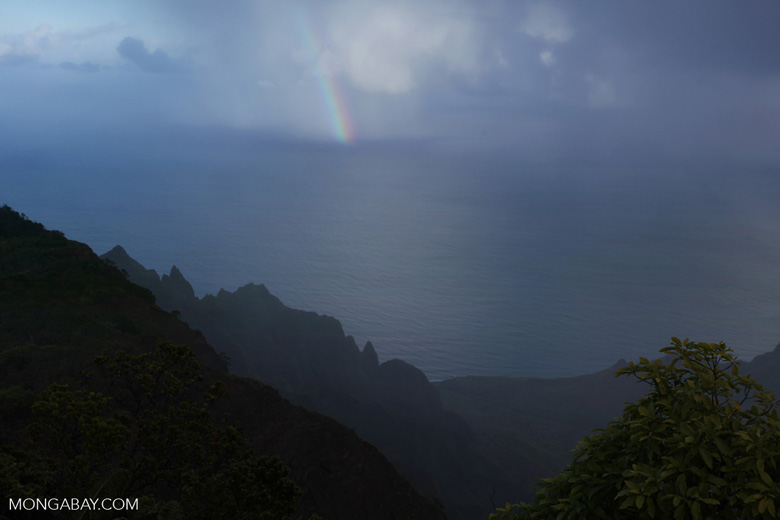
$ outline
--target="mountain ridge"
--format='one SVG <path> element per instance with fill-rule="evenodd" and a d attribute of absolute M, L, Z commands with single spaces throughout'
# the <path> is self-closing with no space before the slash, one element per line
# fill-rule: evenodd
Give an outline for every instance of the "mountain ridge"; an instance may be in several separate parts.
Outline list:
<path fill-rule="evenodd" d="M 199 299 L 179 270 L 172 268 L 171 275 L 160 277 L 159 301 L 181 312 L 181 318 L 195 326 L 232 358 L 230 365 L 279 389 L 283 396 L 300 405 L 332 417 L 349 426 L 381 450 L 423 493 L 443 501 L 450 519 L 481 519 L 509 499 L 530 498 L 538 478 L 551 477 L 566 465 L 569 451 L 582 436 L 620 413 L 624 400 L 619 397 L 640 394 L 626 381 L 610 381 L 605 372 L 562 380 L 539 380 L 532 378 L 459 378 L 431 384 L 420 370 L 401 360 L 389 360 L 379 365 L 375 347 L 368 341 L 361 351 L 335 318 L 288 308 L 263 285 L 249 283 L 232 292 L 223 290 Z M 607 385 L 608 404 L 598 402 L 602 394 L 583 392 L 579 385 L 586 385 L 595 377 Z M 124 258 L 126 251 L 115 248 L 102 256 L 122 267 L 141 266 Z M 560 411 L 570 399 L 579 399 L 579 410 Z M 463 407 L 462 393 L 470 394 L 473 402 Z M 558 388 L 558 396 L 554 401 L 544 397 Z M 494 385 L 502 380 L 508 383 L 501 388 Z M 571 425 L 565 424 L 570 416 L 576 419 Z M 583 396 L 593 395 L 589 403 Z"/>
<path fill-rule="evenodd" d="M 310 410 L 325 414 L 356 430 L 359 435 L 378 448 L 421 492 L 446 503 L 448 516 L 453 519 L 482 517 L 491 507 L 488 489 L 475 489 L 474 480 L 464 477 L 475 470 L 486 479 L 498 469 L 487 463 L 479 454 L 471 430 L 460 417 L 444 409 L 437 392 L 420 370 L 408 363 L 396 359 L 379 363 L 375 347 L 369 342 L 360 350 L 336 318 L 287 307 L 262 284 L 249 283 L 231 292 L 222 289 L 217 294 L 196 298 L 191 286 L 178 269 L 172 267 L 171 272 L 148 284 L 149 288 L 156 288 L 159 305 L 178 312 L 182 319 L 198 330 L 231 359 L 230 366 L 237 374 L 256 378 L 278 389 L 285 398 Z M 129 257 L 124 248 L 115 248 L 101 256 L 127 272 L 131 281 L 142 284 L 149 271 Z"/>
<path fill-rule="evenodd" d="M 494 508 L 508 500 L 531 499 L 538 479 L 554 476 L 570 461 L 570 451 L 583 436 L 620 415 L 625 403 L 639 398 L 646 389 L 627 378 L 615 378 L 616 369 L 626 364 L 625 359 L 594 374 L 552 379 L 520 377 L 461 377 L 430 384 L 422 372 L 402 360 L 392 360 L 379 364 L 375 347 L 368 341 L 361 351 L 335 318 L 288 308 L 263 285 L 250 283 L 231 292 L 223 290 L 199 299 L 180 270 L 172 266 L 171 273 L 159 278 L 159 300 L 180 312 L 182 320 L 190 320 L 233 359 L 231 365 L 276 387 L 286 397 L 300 405 L 338 419 L 378 447 L 417 488 L 443 501 L 452 520 L 485 518 Z M 758 373 L 774 387 L 780 388 L 780 348 L 743 366 Z M 103 256 L 123 263 L 124 249 L 114 249 Z"/>
<path fill-rule="evenodd" d="M 299 504 L 303 513 L 318 513 L 324 520 L 378 518 L 392 520 L 410 517 L 444 519 L 442 508 L 419 494 L 396 470 L 378 450 L 358 437 L 354 432 L 330 418 L 293 405 L 279 395 L 278 391 L 258 381 L 229 374 L 222 358 L 200 333 L 158 306 L 151 291 L 129 282 L 118 270 L 100 259 L 87 245 L 68 240 L 62 233 L 49 231 L 5 206 L 0 209 L 0 374 L 4 428 L 0 434 L 0 446 L 14 451 L 20 442 L 34 397 L 52 383 L 75 382 L 79 373 L 93 369 L 93 359 L 102 352 L 137 354 L 152 351 L 162 340 L 190 346 L 203 370 L 205 380 L 222 380 L 228 397 L 220 401 L 220 410 L 229 413 L 232 421 L 238 421 L 252 448 L 259 454 L 279 455 L 304 493 Z M 9 396 L 21 396 L 12 402 Z"/>

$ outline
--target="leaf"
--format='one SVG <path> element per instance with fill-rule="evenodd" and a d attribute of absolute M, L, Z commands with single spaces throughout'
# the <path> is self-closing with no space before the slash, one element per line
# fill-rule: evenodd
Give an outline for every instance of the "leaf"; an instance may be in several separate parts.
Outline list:
<path fill-rule="evenodd" d="M 667 469 L 663 471 L 662 471 L 658 478 L 662 481 L 664 480 L 675 473 L 676 473 L 676 469 Z"/>
<path fill-rule="evenodd" d="M 711 415 L 710 418 L 711 421 L 717 430 L 723 429 L 722 428 L 722 423 L 720 417 L 717 415 Z"/>
<path fill-rule="evenodd" d="M 620 510 L 625 509 L 632 506 L 634 503 L 636 498 L 634 495 L 630 495 L 632 496 L 629 496 L 623 501 L 619 507 Z"/>
<path fill-rule="evenodd" d="M 725 455 L 729 454 L 731 450 L 730 450 L 728 445 L 721 437 L 717 436 L 718 437 L 714 437 L 714 442 L 716 446 L 721 453 Z"/>
<path fill-rule="evenodd" d="M 676 486 L 680 495 L 685 496 L 687 495 L 687 489 L 686 478 L 684 474 L 682 474 L 677 478 L 676 485 Z"/>
<path fill-rule="evenodd" d="M 707 476 L 707 480 L 715 485 L 720 487 L 724 487 L 728 485 L 727 481 L 721 478 L 711 474 Z"/>
<path fill-rule="evenodd" d="M 697 501 L 692 504 L 691 509 L 691 513 L 694 519 L 694 520 L 698 520 L 701 516 L 701 503 Z"/>
<path fill-rule="evenodd" d="M 707 466 L 708 468 L 712 469 L 713 465 L 713 461 L 712 456 L 704 445 L 699 445 L 698 451 L 700 456 Z"/>

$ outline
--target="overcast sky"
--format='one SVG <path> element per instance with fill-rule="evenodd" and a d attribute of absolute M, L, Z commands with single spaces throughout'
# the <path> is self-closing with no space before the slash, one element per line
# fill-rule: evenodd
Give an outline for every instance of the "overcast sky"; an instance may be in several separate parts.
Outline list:
<path fill-rule="evenodd" d="M 720 0 L 652 1 L 392 0 L 186 0 L 1 0 L 0 7 L 0 126 L 7 143 L 41 143 L 75 136 L 140 134 L 160 128 L 192 128 L 245 132 L 280 139 L 330 142 L 353 146 L 380 141 L 417 141 L 484 150 L 510 150 L 538 161 L 563 157 L 642 162 L 656 157 L 707 161 L 724 159 L 780 165 L 780 3 L 775 0 L 725 1 Z"/>

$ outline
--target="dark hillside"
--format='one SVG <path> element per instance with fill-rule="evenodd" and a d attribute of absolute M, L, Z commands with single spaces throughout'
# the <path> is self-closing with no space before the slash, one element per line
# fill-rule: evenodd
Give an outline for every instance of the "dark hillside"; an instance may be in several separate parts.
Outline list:
<path fill-rule="evenodd" d="M 626 378 L 615 378 L 615 371 L 626 363 L 619 363 L 613 367 L 594 374 L 569 378 L 553 379 L 494 377 L 460 377 L 435 384 L 446 408 L 461 415 L 475 431 L 484 454 L 500 466 L 503 479 L 497 481 L 495 490 L 496 504 L 502 504 L 510 500 L 526 500 L 533 497 L 535 484 L 542 478 L 549 478 L 557 474 L 571 459 L 571 451 L 582 437 L 593 429 L 602 427 L 621 413 L 626 402 L 634 400 L 646 392 L 644 386 Z"/>
<path fill-rule="evenodd" d="M 291 405 L 273 389 L 256 381 L 227 374 L 223 360 L 199 333 L 157 306 L 152 292 L 129 282 L 120 271 L 99 259 L 86 245 L 75 242 L 26 219 L 6 206 L 0 209 L 0 413 L 3 426 L 0 443 L 8 448 L 18 443 L 30 416 L 28 405 L 53 382 L 76 382 L 80 371 L 94 369 L 93 359 L 104 350 L 111 355 L 121 350 L 133 355 L 153 351 L 163 340 L 191 347 L 204 371 L 203 381 L 223 380 L 227 392 L 219 406 L 240 424 L 256 453 L 279 455 L 291 469 L 291 476 L 303 490 L 302 512 L 316 512 L 326 519 L 368 519 L 445 518 L 441 510 L 418 494 L 374 447 L 362 441 L 354 432 L 328 418 Z"/>
<path fill-rule="evenodd" d="M 119 246 L 105 255 L 128 271 L 130 278 L 154 291 L 162 305 L 182 311 L 181 317 L 204 331 L 209 340 L 232 357 L 231 370 L 254 375 L 279 388 L 282 394 L 295 402 L 339 419 L 380 448 L 419 489 L 444 500 L 452 518 L 485 518 L 490 511 L 507 500 L 530 499 L 540 478 L 555 476 L 570 460 L 572 449 L 582 437 L 620 415 L 626 403 L 637 399 L 645 389 L 627 378 L 614 377 L 621 363 L 598 373 L 563 379 L 476 377 L 457 378 L 431 385 L 420 371 L 398 359 L 379 365 L 374 347 L 369 343 L 361 351 L 334 318 L 287 308 L 263 286 L 250 284 L 232 293 L 224 291 L 198 299 L 189 283 L 175 266 L 163 279 L 130 258 Z M 743 372 L 757 376 L 769 389 L 780 389 L 780 348 L 743 365 Z"/>
<path fill-rule="evenodd" d="M 493 377 L 460 377 L 435 384 L 446 408 L 461 415 L 474 430 L 482 453 L 501 467 L 500 473 L 504 478 L 496 480 L 496 502 L 500 504 L 507 500 L 530 500 L 536 491 L 533 485 L 541 478 L 552 478 L 571 462 L 571 451 L 580 440 L 594 429 L 603 427 L 613 419 L 621 415 L 626 403 L 637 401 L 647 390 L 646 386 L 626 377 L 616 377 L 614 373 L 626 363 L 621 362 L 608 369 L 592 374 L 570 378 L 552 379 Z M 780 393 L 780 346 L 773 351 L 756 357 L 752 361 L 741 363 L 740 373 L 752 376 L 768 389 Z"/>
<path fill-rule="evenodd" d="M 449 518 L 469 520 L 484 517 L 492 509 L 491 496 L 494 479 L 502 478 L 496 466 L 491 464 L 479 453 L 472 430 L 459 416 L 445 409 L 437 392 L 420 370 L 401 360 L 391 360 L 380 364 L 374 347 L 368 342 L 361 351 L 351 337 L 345 334 L 339 321 L 331 317 L 287 307 L 263 285 L 248 284 L 232 292 L 221 290 L 218 294 L 197 298 L 190 284 L 175 266 L 161 278 L 149 277 L 150 272 L 128 256 L 125 250 L 118 246 L 102 256 L 128 273 L 130 280 L 152 289 L 163 307 L 180 312 L 181 319 L 202 332 L 214 348 L 229 355 L 231 371 L 260 380 L 278 389 L 284 397 L 310 410 L 325 414 L 354 429 L 363 438 L 377 447 L 422 493 L 443 501 Z"/>
<path fill-rule="evenodd" d="M 776 396 L 780 396 L 780 343 L 772 351 L 757 356 L 749 362 L 745 362 L 740 364 L 740 373 L 747 374 L 758 380 L 765 388 L 774 392 Z"/>
<path fill-rule="evenodd" d="M 642 388 L 628 380 L 615 378 L 616 366 L 595 374 L 561 379 L 466 377 L 431 384 L 420 370 L 398 359 L 379 364 L 374 346 L 369 342 L 361 352 L 336 319 L 287 307 L 262 285 L 249 284 L 233 292 L 224 291 L 198 299 L 182 273 L 175 267 L 160 279 L 147 276 L 151 273 L 127 255 L 119 245 L 103 257 L 112 260 L 134 280 L 154 290 L 161 303 L 181 312 L 181 318 L 201 330 L 216 349 L 229 353 L 232 371 L 255 377 L 278 388 L 283 396 L 298 404 L 330 416 L 351 427 L 386 454 L 393 464 L 423 492 L 443 500 L 450 518 L 482 519 L 504 501 L 532 497 L 538 479 L 556 475 L 570 459 L 570 451 L 585 434 L 621 413 L 624 403 L 639 396 Z"/>

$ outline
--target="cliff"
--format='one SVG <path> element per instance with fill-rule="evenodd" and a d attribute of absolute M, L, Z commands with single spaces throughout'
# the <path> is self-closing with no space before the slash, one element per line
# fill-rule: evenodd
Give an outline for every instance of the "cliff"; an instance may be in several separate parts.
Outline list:
<path fill-rule="evenodd" d="M 369 341 L 361 351 L 335 318 L 289 308 L 262 285 L 249 284 L 231 292 L 223 290 L 199 299 L 179 270 L 173 267 L 170 274 L 147 284 L 169 308 L 180 311 L 180 318 L 203 332 L 216 349 L 229 355 L 231 371 L 256 378 L 276 388 L 290 401 L 339 420 L 377 447 L 422 493 L 442 501 L 450 518 L 468 520 L 483 518 L 506 501 L 532 497 L 538 479 L 554 476 L 569 462 L 571 448 L 586 434 L 620 414 L 624 403 L 638 396 L 642 389 L 628 380 L 613 377 L 617 366 L 592 375 L 561 379 L 467 377 L 431 384 L 420 370 L 398 359 L 379 364 L 375 348 Z M 144 285 L 145 269 L 118 246 L 102 256 L 128 272 L 130 279 Z"/>
<path fill-rule="evenodd" d="M 118 246 L 102 256 L 129 274 L 129 279 L 154 291 L 163 307 L 180 312 L 181 319 L 202 332 L 211 344 L 230 359 L 230 370 L 239 375 L 255 378 L 279 390 L 285 398 L 310 410 L 325 414 L 354 429 L 363 438 L 377 447 L 420 492 L 444 503 L 451 519 L 469 519 L 483 517 L 492 507 L 487 482 L 496 469 L 478 454 L 476 441 L 470 427 L 457 415 L 444 409 L 438 393 L 420 370 L 403 361 L 395 359 L 380 364 L 374 346 L 368 342 L 361 351 L 335 318 L 287 307 L 263 285 L 248 284 L 232 292 L 223 290 L 199 299 L 177 268 L 155 280 L 148 278 L 148 271 Z"/>
<path fill-rule="evenodd" d="M 4 399 L 0 407 L 3 449 L 12 449 L 21 439 L 31 412 L 22 405 L 54 382 L 75 382 L 81 372 L 94 369 L 93 359 L 102 352 L 113 354 L 120 350 L 132 354 L 153 351 L 162 340 L 190 346 L 203 370 L 205 380 L 222 380 L 227 393 L 220 406 L 242 429 L 255 453 L 278 455 L 291 470 L 291 476 L 303 490 L 301 513 L 317 513 L 325 519 L 367 519 L 446 518 L 438 505 L 422 497 L 373 446 L 363 441 L 350 429 L 329 418 L 290 404 L 274 389 L 255 380 L 228 374 L 223 360 L 200 333 L 156 305 L 153 293 L 128 281 L 117 269 L 100 260 L 86 245 L 68 240 L 60 233 L 49 231 L 5 206 L 0 209 L 0 393 Z M 167 287 L 182 281 L 173 274 L 164 281 Z M 7 397 L 12 394 L 25 396 L 10 407 Z M 175 292 L 175 298 L 187 297 L 187 290 Z"/>

